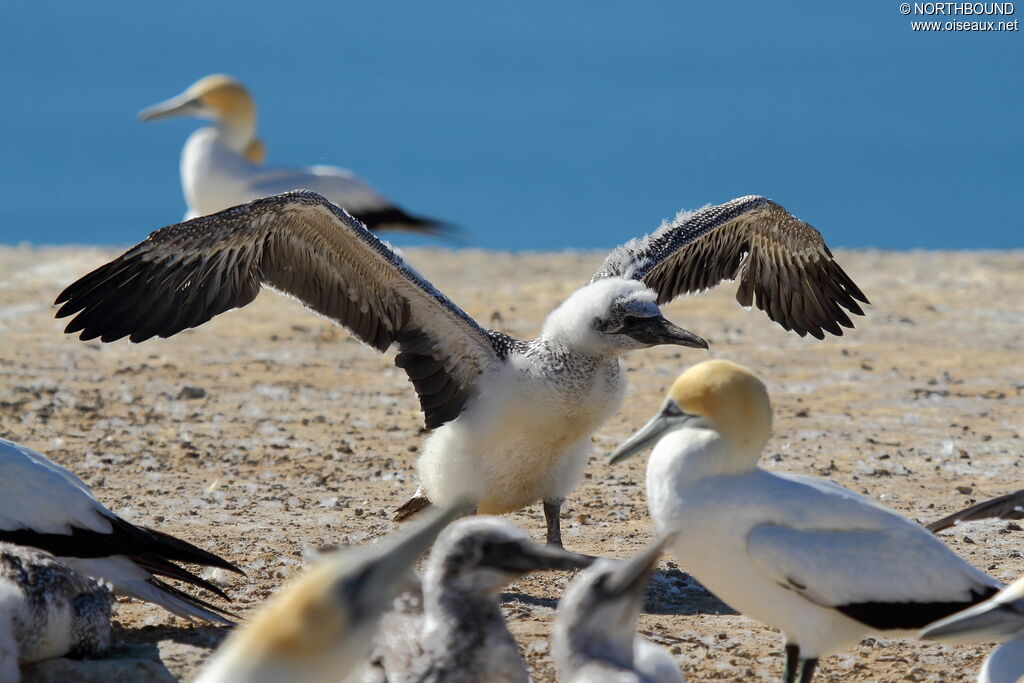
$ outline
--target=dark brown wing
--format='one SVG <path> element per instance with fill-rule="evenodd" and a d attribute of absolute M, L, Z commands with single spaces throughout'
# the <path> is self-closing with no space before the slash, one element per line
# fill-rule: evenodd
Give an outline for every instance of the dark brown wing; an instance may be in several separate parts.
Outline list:
<path fill-rule="evenodd" d="M 1024 519 L 1024 489 L 1015 492 L 991 499 L 977 504 L 943 518 L 927 526 L 930 531 L 937 532 L 950 527 L 960 522 L 965 522 L 996 518 L 1007 520 L 1015 520 Z"/>
<path fill-rule="evenodd" d="M 591 281 L 606 277 L 623 277 L 641 280 L 657 292 L 659 305 L 684 294 L 700 292 L 727 280 L 739 279 L 740 285 L 735 298 L 745 307 L 755 305 L 786 330 L 822 339 L 825 331 L 842 336 L 842 327 L 854 327 L 847 312 L 864 315 L 857 301 L 868 303 L 867 298 L 834 259 L 819 232 L 766 197 L 748 196 L 685 214 L 646 237 L 632 241 L 612 251 Z"/>
<path fill-rule="evenodd" d="M 58 317 L 75 315 L 65 332 L 81 332 L 80 338 L 113 341 L 127 336 L 135 343 L 157 336 L 166 337 L 199 325 L 218 314 L 250 303 L 264 285 L 299 299 L 306 306 L 350 330 L 358 338 L 381 352 L 397 343 L 396 364 L 406 370 L 417 391 L 429 429 L 455 418 L 473 391 L 478 374 L 502 359 L 489 334 L 350 215 L 315 192 L 296 191 L 257 200 L 248 204 L 158 230 L 124 254 L 73 283 L 57 297 Z"/>

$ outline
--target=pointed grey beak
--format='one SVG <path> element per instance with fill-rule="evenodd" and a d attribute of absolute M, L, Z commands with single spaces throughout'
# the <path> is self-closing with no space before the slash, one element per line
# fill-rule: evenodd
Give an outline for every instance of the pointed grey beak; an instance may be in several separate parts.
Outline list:
<path fill-rule="evenodd" d="M 178 117 L 206 117 L 210 114 L 202 105 L 198 99 L 182 94 L 142 110 L 138 115 L 139 119 L 146 122 Z"/>
<path fill-rule="evenodd" d="M 662 553 L 667 543 L 674 537 L 670 534 L 661 538 L 633 557 L 621 562 L 617 569 L 613 580 L 605 584 L 606 593 L 610 597 L 642 592 L 648 583 L 650 572 Z"/>
<path fill-rule="evenodd" d="M 1024 601 L 1020 600 L 1004 602 L 999 602 L 997 596 L 975 606 L 929 625 L 921 632 L 920 637 L 924 639 L 963 643 L 998 642 L 1018 638 L 1024 631 Z"/>
<path fill-rule="evenodd" d="M 374 548 L 376 556 L 365 564 L 354 576 L 347 577 L 340 588 L 357 611 L 360 604 L 371 610 L 385 607 L 399 587 L 404 576 L 411 571 L 418 558 L 429 548 L 439 533 L 453 520 L 466 512 L 466 503 L 459 503 L 436 513 L 430 519 L 395 539 Z"/>
<path fill-rule="evenodd" d="M 640 342 L 651 346 L 668 344 L 699 348 L 708 349 L 708 344 L 706 340 L 688 331 L 681 328 L 667 320 L 662 316 L 652 316 L 650 317 L 629 317 L 618 333 L 627 335 Z"/>
<path fill-rule="evenodd" d="M 568 551 L 556 546 L 529 542 L 512 541 L 494 545 L 490 556 L 486 558 L 485 563 L 500 570 L 517 573 L 524 573 L 543 570 L 568 570 L 588 567 L 597 558 Z"/>
<path fill-rule="evenodd" d="M 662 409 L 656 416 L 652 418 L 638 431 L 624 442 L 609 455 L 609 464 L 615 464 L 641 451 L 672 428 L 692 417 L 682 412 L 673 400 L 667 398 Z"/>

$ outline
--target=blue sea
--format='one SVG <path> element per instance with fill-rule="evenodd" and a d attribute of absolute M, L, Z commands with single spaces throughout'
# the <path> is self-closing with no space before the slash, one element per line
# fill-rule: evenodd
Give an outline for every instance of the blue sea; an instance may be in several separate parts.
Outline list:
<path fill-rule="evenodd" d="M 0 4 L 0 242 L 128 244 L 181 217 L 185 209 L 178 177 L 178 154 L 197 121 L 137 122 L 137 110 L 177 94 L 201 75 L 226 72 L 246 82 L 259 104 L 259 129 L 274 164 L 338 164 L 355 170 L 408 210 L 457 222 L 472 246 L 510 250 L 606 248 L 648 231 L 678 211 L 753 193 L 768 195 L 820 229 L 833 246 L 893 248 L 1024 248 L 1019 197 L 1024 187 L 1024 31 L 914 31 L 912 20 L 970 20 L 962 16 L 903 15 L 896 0 L 838 3 L 537 1 L 502 3 L 438 0 L 430 2 L 90 2 L 57 0 Z M 1010 15 L 974 19 L 1024 19 L 1024 2 Z"/>

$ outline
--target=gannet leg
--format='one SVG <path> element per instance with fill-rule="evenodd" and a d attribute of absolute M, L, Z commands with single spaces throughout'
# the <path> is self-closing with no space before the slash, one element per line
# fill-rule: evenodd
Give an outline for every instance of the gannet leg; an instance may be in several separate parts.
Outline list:
<path fill-rule="evenodd" d="M 560 526 L 560 513 L 564 498 L 558 498 L 550 500 L 544 500 L 543 506 L 547 527 L 547 544 L 559 547 L 563 547 Z"/>
<path fill-rule="evenodd" d="M 817 658 L 801 659 L 800 673 L 798 683 L 810 683 L 814 675 L 818 660 Z"/>
<path fill-rule="evenodd" d="M 783 683 L 794 683 L 800 663 L 799 654 L 799 646 L 795 644 L 786 643 L 785 648 L 785 661 L 782 679 Z"/>

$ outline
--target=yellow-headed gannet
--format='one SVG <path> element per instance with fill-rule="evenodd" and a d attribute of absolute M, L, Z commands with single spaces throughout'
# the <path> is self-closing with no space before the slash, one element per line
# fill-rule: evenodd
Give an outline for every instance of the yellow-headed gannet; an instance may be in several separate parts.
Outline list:
<path fill-rule="evenodd" d="M 594 558 L 535 543 L 516 526 L 498 518 L 482 516 L 459 520 L 448 527 L 437 540 L 426 565 L 420 595 L 414 589 L 400 595 L 393 610 L 384 616 L 376 638 L 369 668 L 359 679 L 362 683 L 373 681 L 431 681 L 435 683 L 526 683 L 529 679 L 526 667 L 515 641 L 508 629 L 498 603 L 498 593 L 513 581 L 531 571 L 588 567 Z"/>
<path fill-rule="evenodd" d="M 552 652 L 558 668 L 560 680 L 570 683 L 683 683 L 684 679 L 677 664 L 668 652 L 637 634 L 638 613 L 642 606 L 650 572 L 669 538 L 665 537 L 627 561 L 599 559 L 573 581 L 560 600 L 552 638 Z"/>
<path fill-rule="evenodd" d="M 130 596 L 159 605 L 185 619 L 199 618 L 229 626 L 230 613 L 199 598 L 185 593 L 160 580 L 158 576 L 168 577 L 203 588 L 227 600 L 228 596 L 218 587 L 174 563 L 181 562 L 221 568 L 241 574 L 241 570 L 221 558 L 170 535 L 125 521 L 96 500 L 88 486 L 73 474 L 30 448 L 0 438 L 0 541 L 46 550 L 79 573 L 108 582 L 115 593 Z"/>
<path fill-rule="evenodd" d="M 445 225 L 437 220 L 411 215 L 374 190 L 370 185 L 347 169 L 328 166 L 297 168 L 264 165 L 265 147 L 256 134 L 256 108 L 248 91 L 240 82 L 230 76 L 216 74 L 202 78 L 179 95 L 142 111 L 139 115 L 144 122 L 182 116 L 212 119 L 216 125 L 199 129 L 189 137 L 182 151 L 180 169 L 183 191 L 188 207 L 187 219 L 210 214 L 262 197 L 302 189 L 318 192 L 345 209 L 372 230 L 398 230 L 442 235 L 446 230 Z"/>
<path fill-rule="evenodd" d="M 701 363 L 684 372 L 673 385 L 659 413 L 611 455 L 612 463 L 628 457 L 659 438 L 647 468 L 647 502 L 659 533 L 677 533 L 669 548 L 685 569 L 721 599 L 744 614 L 782 631 L 786 640 L 786 681 L 810 681 L 819 657 L 847 648 L 873 632 L 896 638 L 996 594 L 1001 585 L 963 560 L 923 527 L 874 501 L 820 478 L 767 472 L 757 467 L 759 457 L 770 436 L 773 415 L 766 387 L 749 369 L 719 359 Z"/>
<path fill-rule="evenodd" d="M 324 554 L 313 566 L 287 585 L 253 618 L 235 631 L 211 657 L 198 676 L 195 683 L 304 683 L 345 681 L 353 672 L 359 672 L 370 651 L 381 615 L 390 607 L 394 596 L 416 561 L 443 528 L 466 508 L 463 502 L 438 513 L 417 528 L 364 549 L 343 549 Z"/>
<path fill-rule="evenodd" d="M 984 501 L 947 516 L 928 525 L 929 530 L 936 532 L 946 529 L 960 523 L 996 518 L 1007 520 L 1017 520 L 1024 519 L 1024 489 L 1015 492 Z"/>
<path fill-rule="evenodd" d="M 985 659 L 978 676 L 978 683 L 1018 683 L 1024 679 L 1024 578 L 1019 578 L 996 595 L 975 606 L 930 625 L 922 631 L 921 637 L 925 639 L 963 643 L 1008 641 L 991 652 Z"/>
<path fill-rule="evenodd" d="M 81 575 L 48 554 L 31 549 L 0 542 L 0 682 L 17 683 L 20 679 L 19 663 L 29 663 L 62 656 L 97 656 L 109 647 L 112 597 L 107 587 L 90 578 Z"/>
<path fill-rule="evenodd" d="M 480 514 L 501 514 L 543 500 L 550 542 L 560 543 L 559 514 L 561 503 L 582 475 L 593 433 L 618 409 L 626 385 L 619 357 L 629 351 L 666 343 L 706 349 L 705 340 L 665 320 L 657 306 L 686 293 L 703 291 L 730 277 L 739 280 L 737 298 L 742 305 L 756 304 L 784 328 L 820 338 L 853 325 L 843 309 L 862 315 L 858 302 L 867 300 L 834 259 L 817 231 L 768 199 L 750 196 L 688 214 L 612 251 L 589 284 L 578 290 L 548 316 L 539 339 L 524 342 L 479 325 L 347 213 L 315 193 L 297 192 L 260 200 L 215 215 L 164 228 L 118 258 L 74 282 L 57 297 L 58 317 L 77 314 L 65 331 L 110 342 L 128 335 L 134 343 L 199 325 L 220 313 L 251 303 L 263 285 L 282 291 L 341 325 L 379 352 L 397 346 L 395 364 L 405 370 L 418 393 L 427 428 L 436 430 L 426 441 L 417 465 L 422 489 L 399 512 L 404 517 L 432 502 L 446 505 L 468 490 Z"/>

